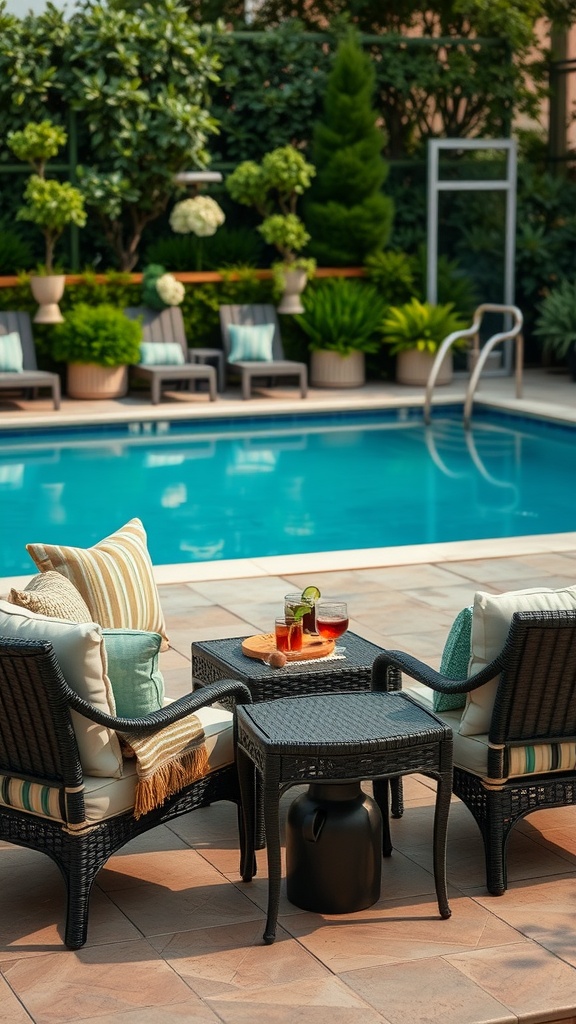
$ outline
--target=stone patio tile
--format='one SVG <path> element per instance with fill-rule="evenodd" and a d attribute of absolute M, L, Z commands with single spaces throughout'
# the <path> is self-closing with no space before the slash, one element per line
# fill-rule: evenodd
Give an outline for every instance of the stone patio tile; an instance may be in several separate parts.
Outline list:
<path fill-rule="evenodd" d="M 158 936 L 152 940 L 166 961 L 182 979 L 214 1009 L 222 1020 L 231 1023 L 253 1021 L 255 1014 L 263 1021 L 294 1022 L 319 1020 L 325 1022 L 334 1021 L 351 1024 L 360 1019 L 371 1024 L 382 1024 L 383 1019 L 296 942 L 279 929 L 277 941 L 271 946 L 263 945 L 260 926 L 242 924 L 225 928 L 215 927 L 169 936 Z"/>
<path fill-rule="evenodd" d="M 517 1024 L 517 1017 L 498 1000 L 484 990 L 480 984 L 466 978 L 441 957 L 435 957 L 416 963 L 405 963 L 387 967 L 370 968 L 348 971 L 341 975 L 342 979 L 376 1009 L 386 1014 L 392 1024 Z"/>
<path fill-rule="evenodd" d="M 260 915 L 258 909 L 240 890 L 232 886 L 208 864 L 211 880 L 207 882 L 208 874 L 203 874 L 197 885 L 193 874 L 188 876 L 187 887 L 173 891 L 160 884 L 149 883 L 111 892 L 111 897 L 126 917 L 146 936 L 181 930 L 205 928 L 217 921 L 224 925 L 257 919 Z"/>
<path fill-rule="evenodd" d="M 57 1024 L 110 1014 L 119 1014 L 141 1008 L 145 1010 L 155 1006 L 167 1008 L 168 1018 L 171 1004 L 189 1003 L 196 1008 L 199 1002 L 189 988 L 143 939 L 131 942 L 106 944 L 73 952 L 63 951 L 39 957 L 17 960 L 8 965 L 2 965 L 2 973 L 10 987 L 36 1024 Z"/>
<path fill-rule="evenodd" d="M 0 851 L 0 875 L 2 882 L 0 889 L 0 961 L 5 962 L 62 949 L 65 923 L 66 899 L 64 883 L 57 866 L 45 855 L 21 847 L 7 846 Z M 96 884 L 91 895 L 88 940 L 88 945 L 132 939 L 138 936 L 135 928 Z"/>
<path fill-rule="evenodd" d="M 0 1005 L 2 1008 L 2 1024 L 30 1024 L 30 1017 L 3 977 L 0 976 Z"/>
<path fill-rule="evenodd" d="M 519 938 L 515 931 L 472 900 L 450 891 L 451 918 L 443 921 L 439 916 L 436 900 L 427 896 L 381 900 L 366 911 L 345 916 L 295 915 L 281 919 L 282 926 L 322 962 L 337 974 L 362 968 L 430 958 L 484 946 L 499 946 L 516 942 Z"/>
<path fill-rule="evenodd" d="M 574 1014 L 576 1007 L 576 971 L 535 942 L 522 942 L 504 948 L 498 947 L 447 956 L 446 960 L 523 1020 L 540 1022 Z"/>

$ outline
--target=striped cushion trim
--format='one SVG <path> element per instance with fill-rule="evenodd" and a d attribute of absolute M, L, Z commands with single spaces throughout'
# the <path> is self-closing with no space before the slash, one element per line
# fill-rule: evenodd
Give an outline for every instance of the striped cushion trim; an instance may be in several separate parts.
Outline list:
<path fill-rule="evenodd" d="M 508 752 L 509 768 L 509 776 L 519 776 L 549 772 L 572 770 L 576 767 L 576 743 L 572 742 L 543 744 L 509 748 Z"/>
<path fill-rule="evenodd" d="M 68 578 L 81 594 L 95 622 L 105 628 L 131 628 L 159 633 L 163 640 L 161 649 L 166 650 L 168 646 L 165 623 L 147 544 L 147 537 L 141 520 L 135 518 L 113 534 L 88 549 L 40 544 L 27 544 L 27 550 L 42 573 L 53 569 Z"/>
<path fill-rule="evenodd" d="M 63 821 L 60 806 L 60 788 L 31 782 L 9 776 L 0 775 L 0 805 L 28 812 L 59 821 Z"/>

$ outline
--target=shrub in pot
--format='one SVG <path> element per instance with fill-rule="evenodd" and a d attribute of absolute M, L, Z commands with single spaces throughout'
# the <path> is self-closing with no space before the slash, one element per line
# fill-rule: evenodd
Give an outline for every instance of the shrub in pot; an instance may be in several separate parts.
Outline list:
<path fill-rule="evenodd" d="M 24 193 L 25 205 L 18 210 L 17 219 L 33 222 L 40 228 L 45 240 L 45 261 L 30 278 L 32 293 L 41 306 L 33 319 L 39 323 L 56 323 L 63 320 L 58 305 L 64 290 L 64 275 L 54 272 L 54 249 L 66 226 L 70 224 L 82 227 L 87 223 L 83 196 L 79 189 L 68 183 L 46 178 L 46 162 L 55 156 L 67 140 L 66 131 L 46 120 L 38 123 L 30 122 L 23 130 L 10 133 L 6 143 L 18 159 L 31 165 L 35 171 L 27 181 Z"/>
<path fill-rule="evenodd" d="M 260 165 L 252 161 L 244 161 L 227 177 L 225 185 L 233 200 L 243 205 L 254 207 L 264 220 L 257 229 L 266 243 L 276 249 L 282 259 L 272 264 L 275 286 L 279 293 L 284 293 L 278 310 L 283 313 L 297 313 L 303 310 L 300 296 L 308 280 L 313 277 L 316 266 L 315 260 L 298 255 L 311 240 L 304 224 L 296 212 L 298 199 L 310 186 L 315 170 L 295 147 L 289 145 L 276 149 L 265 155 Z"/>
<path fill-rule="evenodd" d="M 396 378 L 399 383 L 414 385 L 426 385 L 435 356 L 443 340 L 450 334 L 468 326 L 455 310 L 452 303 L 435 305 L 427 302 L 422 303 L 414 297 L 409 302 L 389 308 L 381 324 L 381 340 L 390 347 L 391 354 L 396 356 Z M 450 351 L 446 356 L 437 379 L 438 384 L 449 383 L 452 376 L 452 359 Z M 455 347 L 465 348 L 469 342 L 466 338 L 455 342 Z"/>
<path fill-rule="evenodd" d="M 381 343 L 378 333 L 386 305 L 374 285 L 342 278 L 324 280 L 307 289 L 303 296 L 304 313 L 296 316 L 296 321 L 308 337 L 311 354 L 311 384 L 320 387 L 360 387 L 365 381 L 364 354 L 376 352 L 380 347 Z"/>
<path fill-rule="evenodd" d="M 92 306 L 79 302 L 67 315 L 66 321 L 54 327 L 52 353 L 55 360 L 68 363 L 67 393 L 74 398 L 106 398 L 121 397 L 126 394 L 128 382 L 128 366 L 139 362 L 142 337 L 142 326 L 140 322 L 128 319 L 121 310 L 109 304 Z"/>

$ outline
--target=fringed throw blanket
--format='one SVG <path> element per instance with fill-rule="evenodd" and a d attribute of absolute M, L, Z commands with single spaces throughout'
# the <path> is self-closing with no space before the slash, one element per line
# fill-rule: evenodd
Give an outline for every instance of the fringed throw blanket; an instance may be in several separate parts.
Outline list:
<path fill-rule="evenodd" d="M 152 734 L 141 735 L 137 731 L 124 734 L 123 743 L 127 756 L 135 756 L 138 781 L 135 796 L 134 815 L 136 819 L 153 809 L 162 805 L 167 798 L 205 774 L 208 768 L 208 758 L 204 742 L 205 735 L 197 715 L 192 714 Z"/>

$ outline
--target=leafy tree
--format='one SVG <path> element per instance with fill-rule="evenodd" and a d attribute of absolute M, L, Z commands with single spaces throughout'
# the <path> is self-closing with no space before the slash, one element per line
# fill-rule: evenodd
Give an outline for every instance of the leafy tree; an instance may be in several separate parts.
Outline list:
<path fill-rule="evenodd" d="M 209 86 L 217 80 L 218 61 L 214 52 L 211 29 L 193 24 L 180 0 L 162 0 L 158 3 L 108 7 L 96 0 L 88 0 L 71 19 L 71 33 L 65 65 L 62 70 L 65 91 L 84 126 L 84 164 L 80 177 L 87 204 L 96 209 L 109 244 L 122 270 L 131 270 L 138 262 L 138 251 L 144 228 L 163 213 L 175 189 L 174 174 L 185 169 L 205 167 L 208 163 L 207 137 L 217 129 L 214 118 L 209 114 Z"/>
<path fill-rule="evenodd" d="M 384 247 L 390 234 L 393 216 L 393 202 L 380 191 L 388 173 L 388 167 L 381 154 L 385 139 L 381 129 L 376 126 L 377 116 L 371 104 L 374 86 L 374 73 L 369 59 L 363 52 L 354 35 L 350 34 L 339 45 L 332 70 L 328 78 L 324 106 L 324 118 L 315 125 L 312 155 L 318 172 L 305 211 L 306 223 L 312 237 L 310 252 L 323 265 L 355 265 L 363 262 L 367 255 Z"/>

